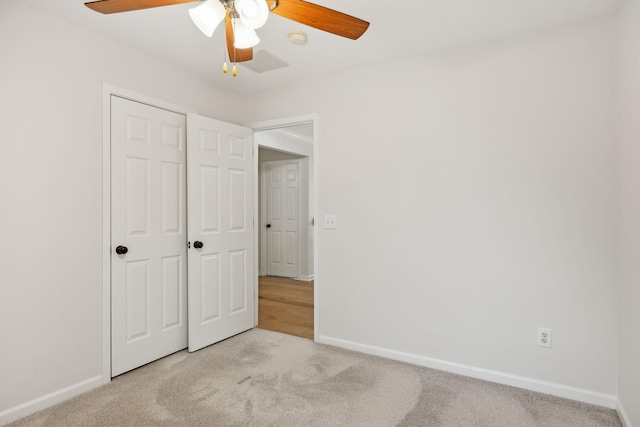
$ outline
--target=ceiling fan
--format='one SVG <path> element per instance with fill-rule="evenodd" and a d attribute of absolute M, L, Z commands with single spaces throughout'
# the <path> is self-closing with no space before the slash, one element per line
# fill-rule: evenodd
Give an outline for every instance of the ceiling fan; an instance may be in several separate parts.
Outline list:
<path fill-rule="evenodd" d="M 231 63 L 250 61 L 253 57 L 253 47 L 260 41 L 254 30 L 263 26 L 270 12 L 280 16 L 308 26 L 340 36 L 356 40 L 369 28 L 369 22 L 354 17 L 328 8 L 301 0 L 100 0 L 84 3 L 90 9 L 105 14 L 125 12 L 171 5 L 196 2 L 201 4 L 189 11 L 194 22 L 203 33 L 210 37 L 219 23 L 225 19 L 227 50 Z M 234 65 L 234 77 L 236 73 Z"/>

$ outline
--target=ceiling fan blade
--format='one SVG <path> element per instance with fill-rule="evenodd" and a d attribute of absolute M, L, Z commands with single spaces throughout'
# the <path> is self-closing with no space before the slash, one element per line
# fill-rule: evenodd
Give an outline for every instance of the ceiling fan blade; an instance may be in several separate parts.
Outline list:
<path fill-rule="evenodd" d="M 86 6 L 95 11 L 105 14 L 124 12 L 157 7 L 173 5 L 178 4 L 194 2 L 198 0 L 100 0 L 91 2 L 85 3 Z"/>
<path fill-rule="evenodd" d="M 277 5 L 271 12 L 282 17 L 331 33 L 354 40 L 359 38 L 366 31 L 370 24 L 366 21 L 351 16 L 328 8 L 301 0 L 278 0 Z"/>
<path fill-rule="evenodd" d="M 232 10 L 228 8 L 226 15 L 226 38 L 228 53 L 229 58 L 232 63 L 249 61 L 253 59 L 253 48 L 241 49 L 236 49 L 234 45 L 233 18 L 231 16 Z"/>

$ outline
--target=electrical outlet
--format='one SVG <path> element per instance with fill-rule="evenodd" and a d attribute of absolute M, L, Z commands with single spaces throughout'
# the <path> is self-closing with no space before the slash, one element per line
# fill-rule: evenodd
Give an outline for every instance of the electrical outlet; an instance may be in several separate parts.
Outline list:
<path fill-rule="evenodd" d="M 337 220 L 336 215 L 325 215 L 324 218 L 324 228 L 327 229 L 337 229 Z"/>
<path fill-rule="evenodd" d="M 548 328 L 538 328 L 537 337 L 537 345 L 539 346 L 551 348 L 552 346 L 552 330 Z"/>

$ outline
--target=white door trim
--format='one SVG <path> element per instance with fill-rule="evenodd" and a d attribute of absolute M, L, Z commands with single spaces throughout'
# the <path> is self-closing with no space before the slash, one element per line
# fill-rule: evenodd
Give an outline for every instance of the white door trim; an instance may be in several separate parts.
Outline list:
<path fill-rule="evenodd" d="M 266 130 L 307 123 L 313 123 L 313 146 L 308 148 L 306 143 L 294 144 L 265 143 L 259 144 L 256 137 L 254 140 L 254 221 L 259 220 L 258 200 L 259 194 L 258 179 L 259 173 L 258 150 L 260 146 L 300 155 L 312 157 L 313 163 L 313 212 L 314 224 L 318 220 L 318 197 L 319 133 L 319 113 L 312 114 L 303 115 L 245 124 L 255 131 Z M 314 271 L 314 341 L 318 340 L 320 328 L 319 320 L 320 302 L 319 292 L 320 294 L 319 278 L 320 264 L 318 256 L 318 227 L 314 226 L 313 232 L 314 240 L 313 247 Z M 255 320 L 257 326 L 258 318 L 258 285 L 255 289 Z M 257 286 L 259 268 L 258 262 L 259 258 L 257 255 L 254 259 L 254 274 Z M 259 254 L 258 241 L 259 226 L 255 223 L 255 254 Z"/>
<path fill-rule="evenodd" d="M 111 300 L 110 296 L 111 276 L 111 204 L 110 200 L 111 190 L 110 156 L 111 148 L 111 125 L 110 103 L 112 95 L 120 97 L 144 104 L 186 115 L 190 113 L 197 113 L 196 110 L 170 103 L 109 84 L 103 82 L 103 128 L 102 155 L 103 159 L 102 168 L 102 297 L 103 322 L 102 329 L 103 350 L 102 355 L 102 384 L 111 382 Z"/>

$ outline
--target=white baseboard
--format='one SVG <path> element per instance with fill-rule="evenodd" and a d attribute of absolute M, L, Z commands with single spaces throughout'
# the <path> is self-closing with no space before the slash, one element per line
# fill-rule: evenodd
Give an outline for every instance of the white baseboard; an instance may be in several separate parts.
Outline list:
<path fill-rule="evenodd" d="M 96 376 L 61 389 L 21 404 L 0 412 L 0 425 L 4 425 L 66 400 L 103 385 L 102 376 Z"/>
<path fill-rule="evenodd" d="M 313 281 L 314 279 L 314 275 L 301 275 L 303 276 L 298 276 L 294 278 L 293 279 L 301 281 Z M 268 274 L 263 274 L 259 272 L 258 276 L 262 277 L 266 277 L 267 275 Z M 275 277 L 279 277 L 277 276 L 272 276 Z"/>
<path fill-rule="evenodd" d="M 622 404 L 619 399 L 616 399 L 616 408 L 615 408 L 622 423 L 624 427 L 633 427 L 627 413 L 622 405 Z"/>
<path fill-rule="evenodd" d="M 605 407 L 616 410 L 617 396 L 592 391 L 505 373 L 427 357 L 349 341 L 320 335 L 316 342 L 395 360 L 484 380 L 525 389 L 533 391 Z"/>

